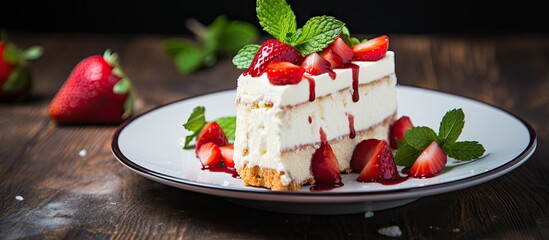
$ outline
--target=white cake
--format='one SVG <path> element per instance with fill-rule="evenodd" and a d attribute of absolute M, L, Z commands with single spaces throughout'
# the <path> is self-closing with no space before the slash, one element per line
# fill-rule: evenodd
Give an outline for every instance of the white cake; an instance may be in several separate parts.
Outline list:
<path fill-rule="evenodd" d="M 237 122 L 234 146 L 234 158 L 235 166 L 244 184 L 269 188 L 273 190 L 299 190 L 304 184 L 314 184 L 314 179 L 311 169 L 311 157 L 320 144 L 323 131 L 338 160 L 341 173 L 350 172 L 350 159 L 355 147 L 361 140 L 369 138 L 387 139 L 389 126 L 397 116 L 396 83 L 394 52 L 388 51 L 382 59 L 375 61 L 352 61 L 358 71 L 358 78 L 354 84 L 353 69 L 348 67 L 334 69 L 337 78 L 332 79 L 328 73 L 315 76 L 308 76 L 309 81 L 303 81 L 293 85 L 274 85 L 270 83 L 265 73 L 258 77 L 242 74 L 238 79 L 236 104 L 237 108 Z"/>

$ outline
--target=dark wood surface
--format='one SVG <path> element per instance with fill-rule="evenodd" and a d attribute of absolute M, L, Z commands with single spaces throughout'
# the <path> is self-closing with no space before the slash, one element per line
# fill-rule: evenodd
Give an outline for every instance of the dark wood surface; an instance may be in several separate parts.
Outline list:
<path fill-rule="evenodd" d="M 122 66 L 138 91 L 138 113 L 172 101 L 208 92 L 235 87 L 239 72 L 228 59 L 221 59 L 215 67 L 187 76 L 179 75 L 166 55 L 161 51 L 160 43 L 169 36 L 155 35 L 74 35 L 18 33 L 11 32 L 9 38 L 19 46 L 42 45 L 45 51 L 41 58 L 30 63 L 35 79 L 32 97 L 23 103 L 0 103 L 0 239 L 332 239 L 364 239 L 387 238 L 376 233 L 380 227 L 398 225 L 402 231 L 401 238 L 412 239 L 549 239 L 549 68 L 549 36 L 531 35 L 504 36 L 408 35 L 391 35 L 391 49 L 396 52 L 396 70 L 399 83 L 450 92 L 491 104 L 513 113 L 532 124 L 538 138 L 538 146 L 532 157 L 518 168 L 503 176 L 476 186 L 448 193 L 425 197 L 404 206 L 375 212 L 373 217 L 366 218 L 364 214 L 336 215 L 300 215 L 273 213 L 232 204 L 224 199 L 167 186 L 137 175 L 119 163 L 111 152 L 111 137 L 117 126 L 92 125 L 58 126 L 48 118 L 46 111 L 48 104 L 75 65 L 86 56 L 102 53 L 108 47 L 121 54 Z M 80 150 L 87 153 L 81 157 Z"/>

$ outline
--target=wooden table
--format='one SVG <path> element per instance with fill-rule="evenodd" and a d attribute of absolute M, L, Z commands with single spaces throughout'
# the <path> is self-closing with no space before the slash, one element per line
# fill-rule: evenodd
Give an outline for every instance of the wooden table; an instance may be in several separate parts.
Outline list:
<path fill-rule="evenodd" d="M 30 64 L 36 79 L 32 98 L 24 102 L 0 104 L 0 239 L 111 239 L 357 239 L 386 238 L 377 233 L 378 228 L 395 225 L 402 230 L 402 238 L 415 239 L 549 239 L 549 83 L 549 36 L 531 35 L 487 36 L 418 35 L 391 35 L 391 49 L 396 52 L 396 69 L 399 83 L 450 92 L 491 104 L 513 113 L 530 123 L 537 133 L 538 146 L 532 157 L 518 168 L 503 176 L 476 186 L 448 193 L 425 197 L 404 206 L 376 212 L 368 218 L 363 214 L 337 215 L 306 215 L 273 213 L 232 204 L 224 199 L 167 186 L 137 175 L 119 163 L 111 152 L 111 137 L 117 126 L 80 125 L 60 127 L 47 117 L 46 108 L 76 63 L 88 55 L 101 54 L 108 47 L 120 54 L 123 67 L 138 91 L 138 113 L 172 101 L 208 92 L 235 87 L 238 74 L 229 59 L 221 59 L 215 67 L 187 76 L 180 76 L 160 47 L 160 43 L 169 36 L 151 35 L 91 35 L 41 34 L 11 32 L 9 36 L 20 48 L 36 44 L 44 47 L 44 55 Z"/>

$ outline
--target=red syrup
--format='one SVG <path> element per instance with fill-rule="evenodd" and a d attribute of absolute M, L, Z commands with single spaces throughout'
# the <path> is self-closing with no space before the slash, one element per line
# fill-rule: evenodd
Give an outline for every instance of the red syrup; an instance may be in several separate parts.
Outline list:
<path fill-rule="evenodd" d="M 409 178 L 409 175 L 402 176 L 397 174 L 398 176 L 396 178 L 392 179 L 380 179 L 375 182 L 377 182 L 383 185 L 393 185 L 401 183 L 405 181 Z"/>
<path fill-rule="evenodd" d="M 337 79 L 336 78 L 336 74 L 334 70 L 333 69 L 329 69 L 328 71 L 329 77 L 333 80 Z"/>
<path fill-rule="evenodd" d="M 312 124 L 312 120 L 311 116 L 308 116 L 308 123 L 311 124 Z"/>
<path fill-rule="evenodd" d="M 350 138 L 353 139 L 356 137 L 356 132 L 354 126 L 354 115 L 350 114 L 351 113 L 346 113 L 346 114 L 348 118 L 350 134 L 349 135 Z"/>
<path fill-rule="evenodd" d="M 340 187 L 344 185 L 343 182 L 338 183 L 322 184 L 316 184 L 310 187 L 309 190 L 312 192 L 327 191 Z"/>
<path fill-rule="evenodd" d="M 307 79 L 309 83 L 309 101 L 312 102 L 314 101 L 316 97 L 315 86 L 315 80 L 311 77 L 306 75 L 302 76 Z"/>
<path fill-rule="evenodd" d="M 222 172 L 226 173 L 231 174 L 233 178 L 240 178 L 240 177 L 235 168 L 231 168 L 224 165 L 216 165 L 212 166 L 204 166 L 200 169 L 205 170 L 212 172 Z"/>
<path fill-rule="evenodd" d="M 344 64 L 343 68 L 351 68 L 352 70 L 352 90 L 353 88 L 352 98 L 353 102 L 358 102 L 359 98 L 358 85 L 359 87 L 359 66 L 355 64 L 351 63 L 349 63 L 345 65 Z"/>

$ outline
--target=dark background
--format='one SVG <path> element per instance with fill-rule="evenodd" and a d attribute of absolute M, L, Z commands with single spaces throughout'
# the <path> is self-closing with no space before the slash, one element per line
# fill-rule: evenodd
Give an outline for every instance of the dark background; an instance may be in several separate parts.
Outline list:
<path fill-rule="evenodd" d="M 352 33 L 364 33 L 368 34 L 393 33 L 421 34 L 425 33 L 444 34 L 503 34 L 548 33 L 545 8 L 541 6 L 543 1 L 526 0 L 520 1 L 497 1 L 493 3 L 469 0 L 459 1 L 430 0 L 422 1 L 405 0 L 369 1 L 320 0 L 316 1 L 304 0 L 287 0 L 297 16 L 299 27 L 310 17 L 321 15 L 331 15 L 345 22 Z M 85 1 L 42 1 L 34 2 L 20 0 L 16 1 L 3 1 L 0 16 L 0 27 L 9 31 L 57 33 L 71 33 L 168 34 L 189 34 L 184 22 L 189 18 L 193 18 L 206 25 L 210 23 L 219 15 L 225 15 L 230 20 L 240 20 L 249 22 L 259 27 L 255 10 L 255 0 L 199 0 L 187 1 L 157 0 L 153 1 L 145 0 L 132 2 L 99 0 Z"/>

